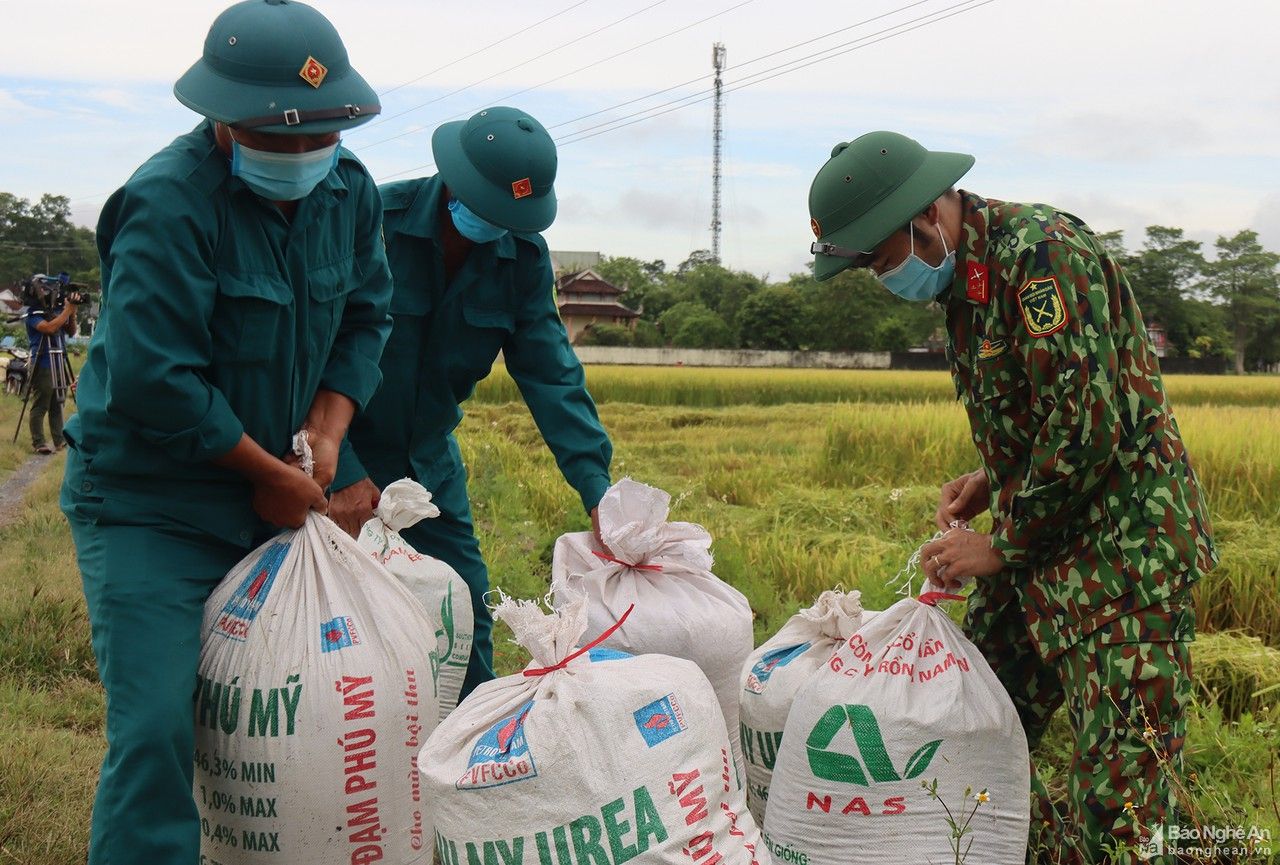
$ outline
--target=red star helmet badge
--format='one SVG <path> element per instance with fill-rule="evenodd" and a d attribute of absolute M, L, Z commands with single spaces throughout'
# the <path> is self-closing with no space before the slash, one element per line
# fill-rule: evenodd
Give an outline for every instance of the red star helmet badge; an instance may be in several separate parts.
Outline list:
<path fill-rule="evenodd" d="M 811 228 L 816 238 L 821 238 L 821 228 L 819 223 L 816 218 L 811 217 Z"/>
<path fill-rule="evenodd" d="M 520 199 L 532 195 L 533 192 L 530 178 L 528 177 L 515 181 L 511 185 L 512 191 L 514 199 Z"/>
<path fill-rule="evenodd" d="M 988 280 L 989 272 L 987 266 L 977 262 L 969 261 L 966 266 L 966 291 L 968 299 L 981 304 L 989 303 L 989 284 Z"/>
<path fill-rule="evenodd" d="M 305 63 L 299 71 L 300 77 L 314 88 L 319 88 L 327 75 L 327 68 L 315 58 L 309 55 Z"/>

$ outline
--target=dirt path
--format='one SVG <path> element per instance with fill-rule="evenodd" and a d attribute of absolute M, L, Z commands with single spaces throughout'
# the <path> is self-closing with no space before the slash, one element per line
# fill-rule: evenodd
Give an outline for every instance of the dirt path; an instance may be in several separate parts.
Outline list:
<path fill-rule="evenodd" d="M 33 455 L 0 483 L 0 527 L 7 525 L 15 516 L 22 505 L 26 491 L 53 458 L 53 455 Z"/>

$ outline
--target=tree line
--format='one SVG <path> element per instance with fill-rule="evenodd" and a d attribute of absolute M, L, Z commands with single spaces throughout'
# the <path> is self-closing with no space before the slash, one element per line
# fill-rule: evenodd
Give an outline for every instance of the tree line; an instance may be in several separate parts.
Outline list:
<path fill-rule="evenodd" d="M 940 349 L 944 341 L 942 312 L 935 305 L 906 302 L 888 293 L 867 270 L 847 271 L 822 284 L 806 272 L 778 282 L 718 265 L 707 250 L 698 250 L 673 269 L 661 261 L 612 256 L 595 268 L 606 280 L 626 290 L 620 301 L 642 314 L 634 329 L 611 325 L 595 325 L 581 340 L 592 344 L 834 351 L 904 350 L 921 346 Z M 1121 263 L 1148 324 L 1158 324 L 1166 330 L 1169 356 L 1232 359 L 1238 373 L 1280 361 L 1280 255 L 1265 249 L 1252 229 L 1217 238 L 1209 259 L 1202 243 L 1187 237 L 1181 228 L 1151 225 L 1138 249 L 1128 250 L 1121 232 L 1102 233 L 1100 239 Z M 100 274 L 93 230 L 72 224 L 69 198 L 48 193 L 35 202 L 0 191 L 0 287 L 14 286 L 35 273 L 69 272 L 74 280 L 96 284 Z"/>
<path fill-rule="evenodd" d="M 35 203 L 6 192 L 0 192 L 0 288 L 13 286 L 37 273 L 55 275 L 62 271 L 68 272 L 75 281 L 96 284 L 99 277 L 99 266 L 94 230 L 71 223 L 70 199 L 65 196 L 45 194 Z"/>
<path fill-rule="evenodd" d="M 595 325 L 579 340 L 582 344 L 839 351 L 906 350 L 915 346 L 940 350 L 945 341 L 943 314 L 937 305 L 903 301 L 886 291 L 867 270 L 849 270 L 819 284 L 810 273 L 796 274 L 784 282 L 772 283 L 748 272 L 731 270 L 717 264 L 706 250 L 698 250 L 672 270 L 662 260 L 644 261 L 629 257 L 610 257 L 593 269 L 624 291 L 620 302 L 642 314 L 633 331 L 619 325 Z M 1130 252 L 1118 230 L 1099 237 L 1121 264 L 1148 325 L 1163 326 L 1167 337 L 1166 356 L 1233 360 L 1237 373 L 1280 362 L 1280 255 L 1265 249 L 1252 229 L 1216 239 L 1213 259 L 1207 258 L 1202 243 L 1186 237 L 1182 228 L 1148 225 L 1142 245 Z"/>

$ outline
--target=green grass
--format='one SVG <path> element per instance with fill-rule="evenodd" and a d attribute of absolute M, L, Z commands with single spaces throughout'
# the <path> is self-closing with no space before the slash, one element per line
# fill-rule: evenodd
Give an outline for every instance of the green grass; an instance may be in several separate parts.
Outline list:
<path fill-rule="evenodd" d="M 912 550 L 933 532 L 931 516 L 942 476 L 972 467 L 974 459 L 960 407 L 938 398 L 909 405 L 813 403 L 667 406 L 601 400 L 601 414 L 615 441 L 615 477 L 627 474 L 670 491 L 675 501 L 671 517 L 705 524 L 715 538 L 716 573 L 746 592 L 755 610 L 757 641 L 772 633 L 800 606 L 834 584 L 862 590 L 868 608 L 884 608 L 896 598 L 888 585 Z M 1280 719 L 1280 591 L 1280 539 L 1276 535 L 1280 422 L 1275 405 L 1219 409 L 1192 400 L 1177 413 L 1213 506 L 1223 564 L 1204 581 L 1198 596 L 1202 638 L 1193 648 L 1198 702 L 1190 709 L 1186 763 L 1197 805 L 1212 823 L 1262 825 L 1280 839 L 1280 822 L 1270 781 Z M 0 774 L 0 862 L 63 865 L 84 860 L 92 792 L 102 751 L 103 702 L 88 644 L 88 627 L 68 531 L 55 506 L 61 458 L 56 458 L 33 488 L 15 524 L 0 529 Z M 589 526 L 574 493 L 564 484 L 523 405 L 474 402 L 459 436 L 471 476 L 477 526 L 495 586 L 522 598 L 546 592 L 552 547 L 559 534 Z M 1064 717 L 1060 717 L 1037 757 L 1053 789 L 1060 790 L 1070 751 Z M 500 626 L 497 637 L 498 669 L 509 674 L 527 660 Z M 1205 394 L 1223 382 L 1250 384 L 1261 379 L 1222 379 L 1204 383 Z M 10 406 L 0 400 L 0 422 Z"/>
<path fill-rule="evenodd" d="M 31 453 L 31 443 L 28 422 L 29 415 L 23 415 L 16 442 L 14 436 L 22 409 L 22 400 L 13 395 L 0 393 L 0 482 L 14 469 L 23 463 Z"/>
<path fill-rule="evenodd" d="M 721 407 L 737 405 L 776 405 L 792 403 L 877 402 L 951 402 L 956 396 L 948 372 L 928 371 L 774 369 L 626 366 L 592 366 L 587 369 L 588 384 L 598 401 L 686 407 Z M 1166 377 L 1167 390 L 1175 407 L 1189 405 L 1275 406 L 1280 403 L 1280 376 L 1233 376 L 1177 375 Z M 521 399 L 513 382 L 500 364 L 493 375 L 476 389 L 475 401 L 499 405 Z"/>

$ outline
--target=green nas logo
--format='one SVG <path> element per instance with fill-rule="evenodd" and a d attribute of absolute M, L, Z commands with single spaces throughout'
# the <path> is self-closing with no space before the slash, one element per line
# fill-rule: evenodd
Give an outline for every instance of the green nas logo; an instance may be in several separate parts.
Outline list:
<path fill-rule="evenodd" d="M 887 751 L 879 725 L 872 710 L 864 705 L 836 705 L 827 710 L 810 731 L 805 745 L 811 772 L 819 779 L 868 787 L 874 784 L 914 779 L 926 771 L 942 742 L 941 739 L 926 743 L 914 752 L 900 772 L 895 768 Z M 831 749 L 833 741 L 846 724 L 851 729 L 857 755 Z"/>
<path fill-rule="evenodd" d="M 806 750 L 811 771 L 817 779 L 871 788 L 872 784 L 896 782 L 913 779 L 925 772 L 942 743 L 941 739 L 927 743 L 915 751 L 899 773 L 887 751 L 878 721 L 870 708 L 864 705 L 836 705 L 827 710 L 811 730 L 806 741 Z M 881 815 L 890 816 L 907 812 L 906 796 L 894 796 L 869 804 L 863 796 L 855 795 L 841 808 L 837 806 L 840 814 L 871 816 L 873 806 Z M 831 813 L 833 802 L 832 794 L 809 791 L 806 798 L 805 810 Z M 848 725 L 857 754 L 831 748 L 837 736 Z"/>

